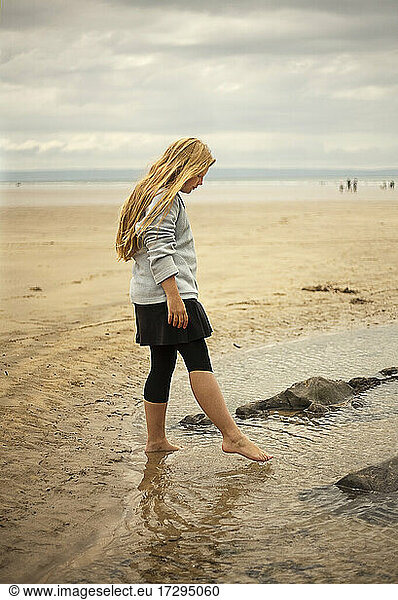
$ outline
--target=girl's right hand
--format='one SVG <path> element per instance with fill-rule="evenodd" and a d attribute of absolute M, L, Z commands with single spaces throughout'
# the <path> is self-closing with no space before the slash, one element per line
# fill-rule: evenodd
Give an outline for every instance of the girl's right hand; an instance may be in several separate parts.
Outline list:
<path fill-rule="evenodd" d="M 182 328 L 180 327 L 186 328 L 188 324 L 188 316 L 185 305 L 183 301 L 179 295 L 175 295 L 171 296 L 167 296 L 168 314 L 168 323 L 173 325 L 175 327 Z"/>

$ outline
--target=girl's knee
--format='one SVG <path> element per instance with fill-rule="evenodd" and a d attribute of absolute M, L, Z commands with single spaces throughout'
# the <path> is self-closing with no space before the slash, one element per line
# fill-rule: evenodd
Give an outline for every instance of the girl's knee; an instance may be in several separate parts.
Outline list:
<path fill-rule="evenodd" d="M 168 404 L 168 400 L 155 400 L 157 399 L 148 400 L 148 399 L 144 397 L 144 401 L 149 404 L 160 405 L 166 405 Z"/>
<path fill-rule="evenodd" d="M 185 344 L 179 344 L 178 349 L 182 356 L 189 373 L 196 371 L 200 371 L 213 372 L 211 363 L 206 343 L 204 338 Z"/>

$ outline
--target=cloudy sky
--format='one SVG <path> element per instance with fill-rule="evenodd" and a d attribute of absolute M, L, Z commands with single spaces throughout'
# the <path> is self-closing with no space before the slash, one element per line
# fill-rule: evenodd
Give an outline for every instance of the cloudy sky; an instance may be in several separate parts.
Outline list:
<path fill-rule="evenodd" d="M 7 169 L 88 168 L 140 168 L 157 157 L 170 142 L 179 137 L 195 136 L 205 140 L 211 147 L 220 167 L 359 167 L 395 167 L 398 163 L 398 35 L 397 0 L 145 0 L 1 0 L 1 116 L 0 151 L 2 166 Z"/>

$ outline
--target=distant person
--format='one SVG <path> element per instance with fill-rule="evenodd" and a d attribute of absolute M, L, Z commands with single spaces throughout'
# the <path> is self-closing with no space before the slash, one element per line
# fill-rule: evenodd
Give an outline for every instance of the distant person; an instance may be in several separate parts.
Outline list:
<path fill-rule="evenodd" d="M 351 180 L 349 179 L 347 179 L 347 191 L 351 191 Z"/>
<path fill-rule="evenodd" d="M 394 190 L 395 186 L 395 184 L 394 180 L 391 180 L 390 183 L 390 189 L 393 190 Z"/>
<path fill-rule="evenodd" d="M 381 189 L 386 190 L 387 188 L 387 182 L 386 184 L 385 180 L 381 186 Z"/>
<path fill-rule="evenodd" d="M 344 191 L 344 186 L 342 183 L 339 185 L 339 189 L 340 193 L 343 193 Z"/>
<path fill-rule="evenodd" d="M 134 304 L 137 330 L 135 343 L 150 347 L 151 367 L 144 388 L 144 405 L 148 436 L 145 452 L 169 452 L 181 449 L 167 440 L 165 430 L 165 420 L 172 377 L 179 352 L 182 356 L 189 374 L 190 385 L 196 399 L 205 413 L 221 432 L 223 437 L 222 450 L 228 453 L 236 453 L 255 461 L 264 462 L 272 458 L 249 440 L 238 427 L 228 411 L 222 392 L 214 375 L 205 338 L 211 335 L 212 329 L 204 308 L 198 300 L 198 289 L 196 277 L 196 256 L 193 236 L 182 194 L 189 194 L 202 184 L 207 171 L 215 162 L 207 145 L 195 138 L 184 138 L 172 143 L 137 184 L 121 209 L 115 249 L 120 260 L 128 261 L 134 259 L 130 289 L 130 300 Z"/>
<path fill-rule="evenodd" d="M 355 192 L 357 192 L 358 180 L 355 178 L 353 181 L 353 192 L 357 193 Z"/>

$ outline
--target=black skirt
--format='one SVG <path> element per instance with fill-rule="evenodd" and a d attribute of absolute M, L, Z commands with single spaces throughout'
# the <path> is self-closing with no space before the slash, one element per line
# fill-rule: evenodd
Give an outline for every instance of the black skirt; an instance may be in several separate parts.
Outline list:
<path fill-rule="evenodd" d="M 188 324 L 185 329 L 182 327 L 178 328 L 168 323 L 168 312 L 167 301 L 154 304 L 134 304 L 136 321 L 136 342 L 142 346 L 149 345 L 165 345 L 185 343 L 202 338 L 210 336 L 213 330 L 204 308 L 200 302 L 196 299 L 183 299 L 188 315 Z"/>

